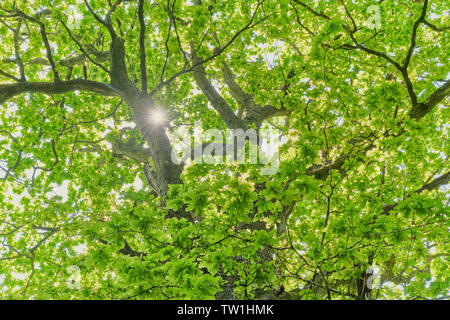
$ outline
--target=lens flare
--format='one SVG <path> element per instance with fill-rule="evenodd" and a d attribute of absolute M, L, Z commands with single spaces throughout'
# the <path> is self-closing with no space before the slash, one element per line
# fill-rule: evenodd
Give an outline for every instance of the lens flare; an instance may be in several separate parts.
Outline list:
<path fill-rule="evenodd" d="M 152 124 L 157 125 L 161 125 L 165 123 L 167 118 L 164 110 L 160 108 L 155 108 L 151 110 L 149 114 L 149 119 Z"/>

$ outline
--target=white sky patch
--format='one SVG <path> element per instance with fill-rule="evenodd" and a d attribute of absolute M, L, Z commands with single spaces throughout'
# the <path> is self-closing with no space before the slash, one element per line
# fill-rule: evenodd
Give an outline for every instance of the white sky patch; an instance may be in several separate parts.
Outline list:
<path fill-rule="evenodd" d="M 27 197 L 29 198 L 30 196 L 27 190 L 24 190 L 20 195 L 12 191 L 13 187 L 11 186 L 7 189 L 6 194 L 6 199 L 9 201 L 21 210 L 23 210 L 23 205 L 19 203 L 23 197 Z"/>
<path fill-rule="evenodd" d="M 19 241 L 22 237 L 23 235 L 23 231 L 21 231 L 17 232 L 14 236 L 14 238 L 13 238 L 15 242 Z"/>
<path fill-rule="evenodd" d="M 14 279 L 19 280 L 24 280 L 28 277 L 28 273 L 24 273 L 16 272 L 12 271 L 14 272 L 11 272 L 11 275 Z"/>
<path fill-rule="evenodd" d="M 121 129 L 125 128 L 126 127 L 134 128 L 136 127 L 136 123 L 132 122 L 128 122 L 124 121 L 124 123 L 123 121 L 119 127 Z"/>
<path fill-rule="evenodd" d="M 8 106 L 6 112 L 6 118 L 14 117 L 15 116 L 15 112 L 19 109 L 18 108 L 17 104 L 9 102 L 8 101 L 7 106 Z"/>
<path fill-rule="evenodd" d="M 110 118 L 109 118 L 105 120 L 105 124 L 109 127 L 114 127 L 114 120 Z"/>
<path fill-rule="evenodd" d="M 77 254 L 85 254 L 87 251 L 87 245 L 85 244 L 81 244 L 74 246 L 73 249 Z"/>
<path fill-rule="evenodd" d="M 136 192 L 142 189 L 143 185 L 143 183 L 141 179 L 137 176 L 136 177 L 133 183 L 134 190 L 136 191 Z"/>
<path fill-rule="evenodd" d="M 49 185 L 53 188 L 49 195 L 56 195 L 62 197 L 62 201 L 65 202 L 68 200 L 68 186 L 69 182 L 70 181 L 66 180 L 61 184 L 63 185 L 58 185 L 54 183 L 52 183 Z"/>

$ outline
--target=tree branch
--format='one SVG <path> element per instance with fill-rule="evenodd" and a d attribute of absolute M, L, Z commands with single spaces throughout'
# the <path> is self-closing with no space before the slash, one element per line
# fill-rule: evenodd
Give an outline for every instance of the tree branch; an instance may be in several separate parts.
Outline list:
<path fill-rule="evenodd" d="M 439 103 L 450 95 L 450 80 L 447 80 L 444 84 L 432 93 L 424 102 L 420 103 L 413 107 L 409 113 L 409 116 L 414 119 L 419 120 L 433 109 Z"/>
<path fill-rule="evenodd" d="M 416 46 L 416 42 L 417 32 L 419 25 L 425 21 L 425 18 L 428 4 L 428 0 L 425 0 L 423 5 L 422 10 L 420 17 L 416 20 L 413 26 L 413 31 L 412 31 L 410 44 L 403 66 L 404 69 L 407 70 L 412 55 L 415 47 Z"/>
<path fill-rule="evenodd" d="M 56 94 L 60 94 L 77 90 L 97 93 L 106 96 L 120 96 L 120 92 L 109 85 L 93 81 L 81 79 L 73 79 L 75 80 L 52 82 L 24 82 L 12 84 L 6 84 L 0 85 L 0 104 L 15 96 L 25 93 L 41 93 L 49 95 Z"/>
<path fill-rule="evenodd" d="M 298 0 L 292 0 L 296 3 L 300 5 L 305 8 L 312 13 L 317 16 L 323 18 L 327 20 L 330 20 L 331 18 L 325 14 L 321 12 L 319 12 L 315 10 L 303 2 L 302 2 Z"/>
<path fill-rule="evenodd" d="M 205 76 L 206 71 L 201 59 L 194 53 L 192 61 L 195 66 L 193 73 L 194 78 L 197 84 L 210 102 L 213 107 L 220 115 L 223 120 L 229 128 L 234 129 L 242 128 L 243 129 L 247 127 L 247 125 L 242 119 L 238 118 L 228 104 L 213 86 L 209 80 Z"/>
<path fill-rule="evenodd" d="M 138 15 L 139 16 L 140 32 L 139 42 L 140 46 L 140 61 L 141 83 L 141 88 L 145 95 L 146 94 L 147 94 L 148 89 L 147 88 L 147 80 L 146 59 L 145 36 L 146 30 L 146 26 L 143 12 L 144 0 L 139 0 Z"/>
<path fill-rule="evenodd" d="M 20 20 L 17 27 L 14 32 L 14 40 L 15 56 L 15 60 L 17 65 L 19 69 L 20 79 L 20 81 L 26 81 L 26 78 L 24 70 L 24 66 L 20 56 L 19 49 L 20 51 L 19 38 L 20 31 L 22 20 Z"/>
<path fill-rule="evenodd" d="M 443 185 L 447 184 L 450 180 L 450 171 L 449 171 L 435 179 L 431 182 L 426 184 L 420 188 L 413 192 L 409 194 L 406 198 L 408 198 L 413 194 L 419 194 L 426 190 L 431 191 L 436 189 Z M 397 203 L 391 204 L 384 207 L 383 206 L 383 211 L 380 215 L 389 215 L 391 211 L 399 205 L 398 201 Z M 373 219 L 376 220 L 378 216 L 376 214 Z"/>
<path fill-rule="evenodd" d="M 268 15 L 253 23 L 254 19 L 259 8 L 262 2 L 258 2 L 258 5 L 249 23 L 239 30 L 225 45 L 215 52 L 212 55 L 205 59 L 200 59 L 195 63 L 193 62 L 191 67 L 187 69 L 184 69 L 176 73 L 166 80 L 159 83 L 148 95 L 152 96 L 158 91 L 172 82 L 177 78 L 182 75 L 193 71 L 201 64 L 205 64 L 210 61 L 214 59 L 222 53 L 225 49 L 229 47 L 240 34 L 264 21 L 274 14 Z M 195 50 L 192 50 L 193 54 L 195 53 Z"/>

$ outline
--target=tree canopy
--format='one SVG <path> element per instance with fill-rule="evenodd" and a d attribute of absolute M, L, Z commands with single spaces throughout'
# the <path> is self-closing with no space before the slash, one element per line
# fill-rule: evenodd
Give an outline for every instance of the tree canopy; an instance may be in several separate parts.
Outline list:
<path fill-rule="evenodd" d="M 1 0 L 0 15 L 0 298 L 9 299 L 444 299 L 449 295 L 448 168 L 449 71 L 448 2 L 443 0 L 386 1 L 310 0 Z M 279 166 L 274 174 L 262 174 L 263 164 L 235 161 L 208 163 L 194 156 L 177 163 L 171 158 L 178 145 L 175 134 L 182 129 L 195 136 L 194 124 L 201 122 L 203 130 L 255 130 L 276 129 L 280 133 Z M 216 141 L 203 136 L 200 152 Z"/>

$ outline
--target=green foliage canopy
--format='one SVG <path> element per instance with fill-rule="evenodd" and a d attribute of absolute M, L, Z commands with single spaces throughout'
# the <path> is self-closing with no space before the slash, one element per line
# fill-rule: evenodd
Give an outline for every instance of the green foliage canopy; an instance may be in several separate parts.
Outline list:
<path fill-rule="evenodd" d="M 0 15 L 0 297 L 7 299 L 198 299 L 219 298 L 258 299 L 409 299 L 446 297 L 449 289 L 448 254 L 448 136 L 449 54 L 447 1 L 245 0 L 146 1 L 1 0 Z M 183 126 L 189 131 L 197 120 L 206 128 L 278 128 L 286 141 L 280 149 L 280 170 L 274 175 L 261 175 L 259 164 L 174 164 L 171 160 L 174 130 Z M 148 124 L 146 113 L 155 108 L 164 108 L 170 121 L 161 126 Z M 367 286 L 372 275 L 368 266 L 378 267 L 380 288 Z"/>

